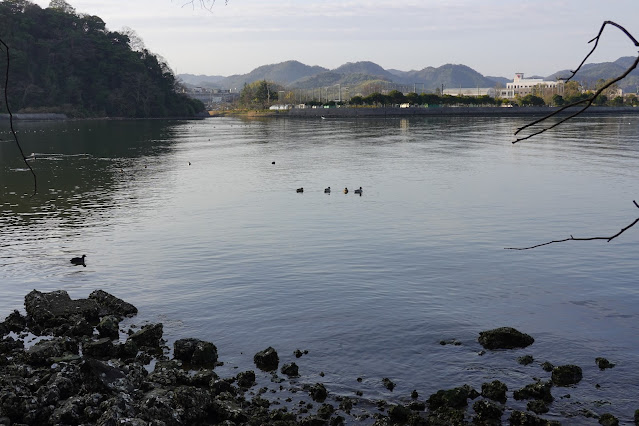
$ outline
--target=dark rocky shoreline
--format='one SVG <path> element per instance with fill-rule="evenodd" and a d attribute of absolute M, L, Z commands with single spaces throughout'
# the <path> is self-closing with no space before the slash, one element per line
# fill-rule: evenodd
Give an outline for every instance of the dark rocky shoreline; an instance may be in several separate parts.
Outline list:
<path fill-rule="evenodd" d="M 104 291 L 96 290 L 86 299 L 72 300 L 65 291 L 42 293 L 34 290 L 25 296 L 26 316 L 15 310 L 0 325 L 0 425 L 117 425 L 146 426 L 238 424 L 259 425 L 319 425 L 364 424 L 455 425 L 471 424 L 490 425 L 538 425 L 561 424 L 543 418 L 553 401 L 552 389 L 577 385 L 582 377 L 581 367 L 574 365 L 553 366 L 548 363 L 542 364 L 543 369 L 553 374 L 548 381 L 538 380 L 511 393 L 514 400 L 527 401 L 526 412 L 508 407 L 507 385 L 498 380 L 482 384 L 480 392 L 468 385 L 440 390 L 424 399 L 414 391 L 403 405 L 380 401 L 367 410 L 359 392 L 353 398 L 335 395 L 322 383 L 298 383 L 299 367 L 294 360 L 306 354 L 300 349 L 285 357 L 291 362 L 282 362 L 276 350 L 270 347 L 255 354 L 253 359 L 259 374 L 269 374 L 272 386 L 258 388 L 255 370 L 242 371 L 231 377 L 220 377 L 214 370 L 221 365 L 215 344 L 194 338 L 175 340 L 172 350 L 165 345 L 162 323 L 121 329 L 121 321 L 138 313 L 134 306 Z M 527 347 L 534 342 L 533 338 L 512 328 L 504 327 L 479 333 L 478 341 L 487 350 L 504 350 Z M 619 424 L 615 416 L 607 413 L 596 417 L 600 424 L 611 425 Z M 596 358 L 599 369 L 611 368 L 615 365 L 603 358 Z M 395 385 L 389 377 L 380 381 L 391 392 Z M 532 363 L 532 357 L 524 356 L 517 359 L 521 364 Z M 285 399 L 269 397 L 279 391 Z M 461 344 L 454 339 L 440 344 Z"/>

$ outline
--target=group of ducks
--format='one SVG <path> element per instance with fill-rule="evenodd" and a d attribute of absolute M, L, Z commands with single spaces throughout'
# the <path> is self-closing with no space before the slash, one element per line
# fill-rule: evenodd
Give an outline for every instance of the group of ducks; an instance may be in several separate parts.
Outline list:
<path fill-rule="evenodd" d="M 362 187 L 359 187 L 359 189 L 355 189 L 353 192 L 361 196 L 363 192 Z M 297 188 L 296 192 L 298 193 L 302 193 L 304 192 L 304 188 L 302 186 L 301 188 Z M 331 193 L 331 189 L 332 188 L 328 187 L 326 189 L 325 187 L 324 193 L 330 194 Z M 348 188 L 344 188 L 343 192 L 344 194 L 348 194 L 349 192 Z"/>

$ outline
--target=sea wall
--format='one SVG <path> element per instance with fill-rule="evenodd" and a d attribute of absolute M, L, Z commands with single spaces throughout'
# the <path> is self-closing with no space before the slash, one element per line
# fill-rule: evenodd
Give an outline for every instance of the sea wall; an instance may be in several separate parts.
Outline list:
<path fill-rule="evenodd" d="M 420 107 L 403 108 L 391 107 L 370 108 L 366 107 L 343 107 L 341 108 L 296 108 L 286 111 L 279 111 L 277 115 L 282 116 L 304 118 L 359 118 L 411 117 L 416 116 L 496 116 L 500 117 L 536 115 L 543 116 L 559 110 L 559 107 L 438 107 L 434 108 Z M 639 113 L 639 108 L 629 107 L 590 107 L 583 113 L 588 114 L 616 114 Z M 572 107 L 561 112 L 561 114 L 568 114 L 578 112 L 581 107 Z"/>

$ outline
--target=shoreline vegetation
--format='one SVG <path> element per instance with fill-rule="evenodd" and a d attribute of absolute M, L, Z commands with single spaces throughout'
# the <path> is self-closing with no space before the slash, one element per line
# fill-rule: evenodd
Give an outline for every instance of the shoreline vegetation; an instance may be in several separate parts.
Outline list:
<path fill-rule="evenodd" d="M 330 383 L 315 382 L 315 378 L 304 374 L 308 351 L 297 350 L 289 354 L 279 354 L 272 346 L 258 352 L 252 357 L 256 369 L 239 372 L 231 377 L 220 377 L 214 369 L 224 365 L 213 343 L 194 338 L 179 338 L 170 348 L 163 338 L 163 323 L 124 326 L 124 319 L 137 316 L 136 307 L 102 290 L 95 290 L 85 299 L 71 299 L 66 291 L 61 290 L 45 293 L 34 290 L 25 296 L 26 316 L 15 310 L 0 325 L 0 424 L 45 425 L 110 425 L 121 424 L 142 426 L 203 425 L 340 425 L 347 424 L 400 425 L 500 425 L 547 425 L 570 424 L 588 419 L 607 425 L 619 425 L 619 420 L 611 413 L 596 414 L 586 401 L 579 402 L 581 409 L 576 413 L 563 413 L 560 420 L 543 418 L 552 408 L 554 400 L 580 384 L 583 375 L 581 367 L 574 365 L 555 366 L 546 360 L 534 374 L 545 378 L 532 378 L 532 383 L 514 391 L 498 379 L 483 383 L 480 391 L 467 384 L 450 389 L 442 389 L 424 398 L 414 390 L 407 396 L 396 395 L 401 403 L 367 399 L 361 390 L 348 397 L 333 392 Z M 526 348 L 534 343 L 533 337 L 508 326 L 479 332 L 477 341 L 484 349 L 480 353 Z M 392 378 L 379 377 L 379 385 L 392 392 L 395 386 Z M 603 357 L 593 360 L 602 371 L 615 366 Z M 538 363 L 529 355 L 517 357 L 517 363 L 523 365 Z M 440 341 L 440 345 L 461 346 L 462 342 L 453 339 Z M 634 416 L 634 424 L 639 424 L 638 409 Z M 526 409 L 517 409 L 525 403 Z"/>
<path fill-rule="evenodd" d="M 457 107 L 446 106 L 442 107 L 412 107 L 408 108 L 388 107 L 351 107 L 329 108 L 294 108 L 286 110 L 246 110 L 210 111 L 211 117 L 232 116 L 259 117 L 321 118 L 327 119 L 344 118 L 371 118 L 414 117 L 461 116 L 475 117 L 482 116 L 508 117 L 513 116 L 543 116 L 557 111 L 561 107 Z M 591 106 L 582 113 L 588 115 L 594 114 L 605 115 L 633 114 L 639 113 L 639 108 L 633 107 L 623 107 Z M 581 109 L 581 107 L 572 107 L 564 110 L 559 114 L 564 115 L 573 114 Z"/>

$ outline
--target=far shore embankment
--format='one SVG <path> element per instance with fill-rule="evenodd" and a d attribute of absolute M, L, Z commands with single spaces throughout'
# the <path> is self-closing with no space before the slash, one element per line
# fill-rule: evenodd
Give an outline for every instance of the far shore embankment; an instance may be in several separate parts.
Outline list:
<path fill-rule="evenodd" d="M 559 107 L 438 107 L 434 108 L 420 107 L 403 108 L 391 107 L 370 108 L 348 107 L 340 108 L 295 108 L 288 110 L 272 111 L 274 116 L 297 118 L 380 118 L 393 117 L 466 116 L 491 116 L 500 117 L 537 115 L 544 116 L 559 110 Z M 639 113 L 639 108 L 631 107 L 593 107 L 584 110 L 584 114 L 608 114 L 612 115 L 632 113 Z M 570 107 L 559 114 L 572 114 L 578 112 L 583 107 Z"/>

